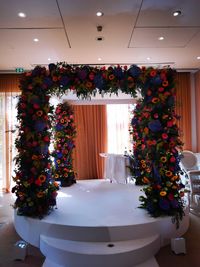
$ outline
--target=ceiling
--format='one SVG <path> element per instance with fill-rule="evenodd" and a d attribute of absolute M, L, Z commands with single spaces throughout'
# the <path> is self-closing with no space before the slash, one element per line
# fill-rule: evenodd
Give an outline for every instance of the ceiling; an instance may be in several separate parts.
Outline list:
<path fill-rule="evenodd" d="M 44 65 L 64 61 L 70 64 L 93 64 L 97 65 L 102 64 L 108 65 L 113 64 L 129 65 L 131 64 L 161 66 L 169 65 L 173 68 L 179 69 L 196 70 L 200 68 L 200 62 L 197 58 L 200 54 L 200 0 L 169 0 L 165 1 L 159 0 L 96 0 L 34 0 L 30 1 L 24 0 L 0 0 L 0 72 L 13 72 L 17 67 L 21 67 L 27 70 L 33 69 L 36 65 Z M 180 9 L 181 16 L 173 16 L 173 12 Z M 18 15 L 19 12 L 24 12 L 27 16 L 21 19 Z M 105 14 L 100 17 L 95 16 L 97 11 L 101 11 Z M 97 26 L 102 26 L 102 31 L 97 31 Z M 164 40 L 157 40 L 163 35 Z M 38 38 L 38 42 L 33 41 L 34 38 Z M 96 40 L 100 37 L 101 41 Z"/>

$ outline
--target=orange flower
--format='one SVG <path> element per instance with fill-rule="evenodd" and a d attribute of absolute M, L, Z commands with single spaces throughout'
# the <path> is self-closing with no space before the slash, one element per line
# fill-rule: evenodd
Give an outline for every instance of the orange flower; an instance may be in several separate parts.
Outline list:
<path fill-rule="evenodd" d="M 129 80 L 127 81 L 133 83 L 134 82 L 134 78 L 130 76 L 129 76 L 127 80 Z"/>
<path fill-rule="evenodd" d="M 60 176 L 56 173 L 54 176 L 55 179 L 58 179 L 59 177 Z"/>
<path fill-rule="evenodd" d="M 53 76 L 52 80 L 55 82 L 58 81 L 58 77 L 54 76 Z"/>
<path fill-rule="evenodd" d="M 160 194 L 160 196 L 166 196 L 167 192 L 165 191 L 161 191 Z"/>
<path fill-rule="evenodd" d="M 165 81 L 163 81 L 162 85 L 163 87 L 167 87 L 169 83 L 168 82 L 166 79 Z"/>
<path fill-rule="evenodd" d="M 142 168 L 146 168 L 146 164 L 144 162 L 142 165 Z"/>
<path fill-rule="evenodd" d="M 46 176 L 44 175 L 40 175 L 38 178 L 41 183 L 42 183 L 46 180 Z"/>
<path fill-rule="evenodd" d="M 89 90 L 92 86 L 92 82 L 87 81 L 86 84 L 86 86 Z"/>
<path fill-rule="evenodd" d="M 54 180 L 53 185 L 56 187 L 60 186 L 59 185 L 59 183 L 55 181 Z"/>
<path fill-rule="evenodd" d="M 170 177 L 174 174 L 170 171 L 166 171 L 165 174 L 167 177 Z"/>
<path fill-rule="evenodd" d="M 150 182 L 148 178 L 146 177 L 145 177 L 141 180 L 145 183 L 149 183 Z"/>
<path fill-rule="evenodd" d="M 109 77 L 110 80 L 112 80 L 116 77 L 112 74 L 110 74 Z"/>
<path fill-rule="evenodd" d="M 165 163 L 167 160 L 168 159 L 164 156 L 163 155 L 160 159 L 161 162 Z"/>
<path fill-rule="evenodd" d="M 147 135 L 149 132 L 149 130 L 146 126 L 144 129 L 144 133 Z"/>
<path fill-rule="evenodd" d="M 44 196 L 44 192 L 40 191 L 37 193 L 37 197 L 40 198 L 42 198 Z"/>
<path fill-rule="evenodd" d="M 36 113 L 37 116 L 41 117 L 43 115 L 43 111 L 42 110 L 38 110 Z"/>
<path fill-rule="evenodd" d="M 152 99 L 152 103 L 157 103 L 161 100 L 159 98 L 155 97 Z"/>

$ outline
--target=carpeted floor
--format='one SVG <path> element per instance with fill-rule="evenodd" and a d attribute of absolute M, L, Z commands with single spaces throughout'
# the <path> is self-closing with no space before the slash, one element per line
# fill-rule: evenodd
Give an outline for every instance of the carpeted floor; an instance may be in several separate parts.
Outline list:
<path fill-rule="evenodd" d="M 13 224 L 13 209 L 9 203 L 14 203 L 10 194 L 0 194 L 0 267 L 41 267 L 44 260 L 43 256 L 38 249 L 32 246 L 28 245 L 27 256 L 24 261 L 16 261 L 14 258 L 13 248 L 15 243 L 20 239 L 15 230 Z M 162 248 L 156 256 L 158 262 L 160 267 L 175 267 L 179 266 L 184 267 L 200 267 L 200 217 L 190 214 L 190 226 L 188 231 L 185 235 L 187 253 L 184 255 L 179 254 L 179 255 L 174 254 L 171 250 L 170 245 Z"/>

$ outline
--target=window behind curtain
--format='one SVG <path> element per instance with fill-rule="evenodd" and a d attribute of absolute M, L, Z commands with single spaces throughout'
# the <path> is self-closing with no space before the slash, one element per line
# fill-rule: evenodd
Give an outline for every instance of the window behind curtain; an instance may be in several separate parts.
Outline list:
<path fill-rule="evenodd" d="M 8 192 L 12 186 L 12 176 L 14 172 L 15 165 L 13 160 L 16 154 L 15 145 L 14 146 L 16 136 L 16 132 L 17 118 L 16 119 L 17 111 L 16 107 L 17 101 L 17 97 L 18 93 L 9 92 L 7 93 L 0 93 L 0 189 L 4 191 Z"/>
<path fill-rule="evenodd" d="M 126 104 L 110 104 L 108 105 L 107 106 L 107 123 L 108 145 L 108 153 L 120 154 L 124 154 L 125 151 L 129 151 L 132 150 L 132 144 L 131 137 L 129 133 L 130 127 L 131 117 L 131 113 L 134 108 L 134 105 Z"/>

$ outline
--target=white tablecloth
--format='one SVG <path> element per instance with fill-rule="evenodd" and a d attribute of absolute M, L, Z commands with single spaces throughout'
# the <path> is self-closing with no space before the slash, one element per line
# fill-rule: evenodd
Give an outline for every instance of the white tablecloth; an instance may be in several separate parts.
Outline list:
<path fill-rule="evenodd" d="M 109 179 L 112 182 L 123 183 L 127 183 L 127 180 L 130 175 L 130 172 L 128 167 L 129 163 L 129 158 L 123 155 L 119 154 L 100 153 L 100 156 L 105 157 L 105 168 L 104 177 L 105 179 Z"/>

